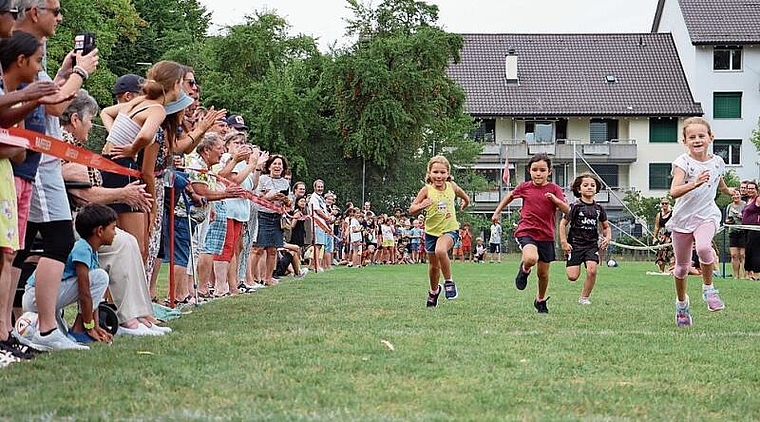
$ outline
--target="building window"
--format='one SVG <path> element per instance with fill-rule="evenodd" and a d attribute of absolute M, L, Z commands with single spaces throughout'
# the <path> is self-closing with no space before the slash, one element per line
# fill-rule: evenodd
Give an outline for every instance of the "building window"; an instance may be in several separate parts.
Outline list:
<path fill-rule="evenodd" d="M 591 119 L 590 124 L 590 143 L 604 143 L 614 139 L 618 138 L 618 121 L 613 119 Z"/>
<path fill-rule="evenodd" d="M 526 121 L 525 126 L 525 138 L 528 143 L 554 143 L 554 122 L 550 121 Z"/>
<path fill-rule="evenodd" d="M 649 163 L 649 190 L 660 189 L 670 189 L 672 179 L 671 170 L 671 163 Z"/>
<path fill-rule="evenodd" d="M 741 118 L 741 114 L 742 92 L 713 92 L 713 118 Z"/>
<path fill-rule="evenodd" d="M 470 132 L 470 138 L 476 141 L 485 142 L 495 142 L 495 119 L 484 119 L 479 121 L 479 125 L 474 130 Z"/>
<path fill-rule="evenodd" d="M 742 140 L 714 140 L 713 149 L 714 154 L 721 157 L 727 165 L 741 165 L 741 150 Z"/>
<path fill-rule="evenodd" d="M 713 70 L 726 70 L 737 71 L 742 69 L 742 47 L 734 46 L 736 47 L 715 47 L 714 51 Z"/>
<path fill-rule="evenodd" d="M 669 142 L 673 143 L 678 142 L 678 124 L 676 119 L 649 118 L 649 142 Z"/>
<path fill-rule="evenodd" d="M 603 181 L 603 186 L 601 186 L 601 190 L 605 189 L 604 183 L 611 188 L 615 188 L 619 186 L 618 173 L 618 165 L 604 164 L 593 164 L 593 169 Z"/>

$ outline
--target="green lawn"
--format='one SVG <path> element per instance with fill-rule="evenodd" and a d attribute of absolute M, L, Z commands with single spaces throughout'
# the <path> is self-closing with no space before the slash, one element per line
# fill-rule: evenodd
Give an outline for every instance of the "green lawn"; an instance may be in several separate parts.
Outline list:
<path fill-rule="evenodd" d="M 279 285 L 254 294 L 211 302 L 171 323 L 176 332 L 160 338 L 120 338 L 111 346 L 99 345 L 89 352 L 56 352 L 0 371 L 0 419 L 155 420 L 598 420 L 760 420 L 760 317 L 760 283 L 717 279 L 716 283 L 726 303 L 725 311 L 709 314 L 700 297 L 699 279 L 689 279 L 695 326 L 683 330 L 674 327 L 673 284 L 671 277 L 645 275 L 653 264 L 623 262 L 619 268 L 602 268 L 591 307 L 577 305 L 581 284 L 566 282 L 562 263 L 553 264 L 548 315 L 537 315 L 532 305 L 536 288 L 533 274 L 526 292 L 514 289 L 515 260 L 500 264 L 456 264 L 453 271 L 461 293 L 456 301 L 441 300 L 437 309 L 426 309 L 427 268 L 423 266 L 379 266 L 362 269 L 339 269 L 300 280 L 286 279 Z"/>

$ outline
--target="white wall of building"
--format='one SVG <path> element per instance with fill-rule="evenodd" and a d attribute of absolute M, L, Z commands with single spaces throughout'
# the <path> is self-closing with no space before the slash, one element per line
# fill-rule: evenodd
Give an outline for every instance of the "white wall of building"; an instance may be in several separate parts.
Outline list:
<path fill-rule="evenodd" d="M 742 139 L 741 165 L 728 167 L 734 170 L 741 179 L 760 179 L 760 165 L 758 161 L 758 152 L 749 139 L 753 129 L 758 128 L 758 117 L 760 113 L 760 46 L 743 46 L 742 71 L 713 71 L 713 46 L 696 46 L 692 44 L 677 0 L 667 0 L 665 3 L 659 31 L 672 33 L 686 75 L 695 100 L 701 103 L 704 111 L 704 117 L 711 123 L 716 139 Z M 713 92 L 742 91 L 742 119 L 713 119 Z"/>

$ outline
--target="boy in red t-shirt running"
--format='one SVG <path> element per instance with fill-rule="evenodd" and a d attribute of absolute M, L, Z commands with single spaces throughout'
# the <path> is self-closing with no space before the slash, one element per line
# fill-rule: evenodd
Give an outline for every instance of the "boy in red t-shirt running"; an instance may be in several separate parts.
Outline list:
<path fill-rule="evenodd" d="M 531 180 L 521 183 L 511 192 L 504 197 L 494 212 L 492 219 L 494 223 L 498 222 L 502 209 L 513 200 L 521 197 L 523 201 L 519 221 L 515 236 L 522 252 L 521 263 L 515 281 L 517 289 L 522 290 L 526 288 L 529 275 L 533 266 L 538 264 L 538 293 L 533 305 L 539 313 L 548 313 L 546 292 L 548 287 L 548 282 L 550 263 L 555 260 L 555 216 L 558 209 L 565 214 L 571 209 L 564 199 L 564 194 L 559 186 L 548 180 L 551 170 L 551 159 L 545 154 L 536 154 L 530 160 L 528 164 Z"/>

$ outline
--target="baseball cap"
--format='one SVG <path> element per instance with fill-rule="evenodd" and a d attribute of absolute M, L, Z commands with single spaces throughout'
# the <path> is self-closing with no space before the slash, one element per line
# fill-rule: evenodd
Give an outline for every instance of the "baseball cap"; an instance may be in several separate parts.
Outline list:
<path fill-rule="evenodd" d="M 228 126 L 233 128 L 237 130 L 240 130 L 247 131 L 248 129 L 242 116 L 238 115 L 230 115 L 226 120 Z"/>
<path fill-rule="evenodd" d="M 185 109 L 195 101 L 183 91 L 180 91 L 179 97 L 176 100 L 169 103 L 164 106 L 167 115 L 173 114 Z"/>
<path fill-rule="evenodd" d="M 113 95 L 116 96 L 129 92 L 133 92 L 137 93 L 141 92 L 141 87 L 143 82 L 143 78 L 135 74 L 125 74 L 117 79 L 115 84 L 113 88 Z"/>

